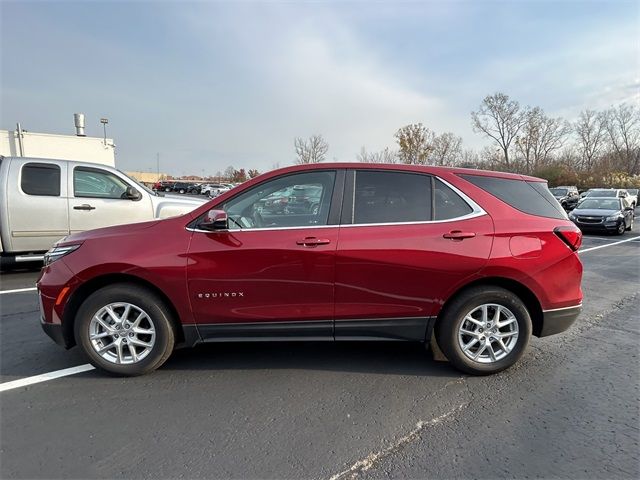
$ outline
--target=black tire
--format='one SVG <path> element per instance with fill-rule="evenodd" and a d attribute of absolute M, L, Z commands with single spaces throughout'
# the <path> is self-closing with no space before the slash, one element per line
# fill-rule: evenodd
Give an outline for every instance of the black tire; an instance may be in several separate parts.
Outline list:
<path fill-rule="evenodd" d="M 170 192 L 171 190 L 171 188 L 169 187 L 165 187 L 164 190 L 166 192 Z"/>
<path fill-rule="evenodd" d="M 615 233 L 617 235 L 623 235 L 626 229 L 626 225 L 623 219 L 617 227 Z"/>
<path fill-rule="evenodd" d="M 513 293 L 505 289 L 494 286 L 477 286 L 462 292 L 447 305 L 441 315 L 436 326 L 436 337 L 439 347 L 450 362 L 458 369 L 466 373 L 477 375 L 487 375 L 497 373 L 510 367 L 518 361 L 526 350 L 532 331 L 532 325 L 530 315 L 523 302 Z M 463 352 L 458 340 L 458 331 L 467 314 L 483 304 L 495 304 L 505 307 L 512 312 L 515 317 L 518 327 L 518 337 L 509 353 L 503 358 L 490 363 L 480 363 L 470 358 Z"/>
<path fill-rule="evenodd" d="M 76 342 L 86 354 L 90 363 L 99 369 L 110 374 L 121 376 L 136 376 L 149 373 L 158 368 L 168 359 L 172 352 L 175 342 L 175 333 L 173 325 L 171 311 L 160 297 L 146 288 L 133 284 L 120 283 L 103 287 L 92 294 L 82 303 L 75 318 L 74 329 Z M 110 362 L 98 354 L 92 345 L 89 336 L 91 319 L 102 307 L 117 302 L 125 302 L 133 304 L 146 312 L 155 329 L 155 342 L 149 353 L 141 360 L 136 363 L 124 364 L 118 364 Z"/>

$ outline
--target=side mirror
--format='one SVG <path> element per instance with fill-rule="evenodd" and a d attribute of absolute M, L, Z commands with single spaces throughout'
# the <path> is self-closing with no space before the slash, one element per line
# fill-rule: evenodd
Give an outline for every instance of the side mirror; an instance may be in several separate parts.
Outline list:
<path fill-rule="evenodd" d="M 123 198 L 135 201 L 139 200 L 142 198 L 142 194 L 134 187 L 129 185 L 123 195 Z"/>
<path fill-rule="evenodd" d="M 212 209 L 207 212 L 200 223 L 198 224 L 198 228 L 204 230 L 213 231 L 228 230 L 228 218 L 227 214 L 224 210 L 220 210 Z"/>

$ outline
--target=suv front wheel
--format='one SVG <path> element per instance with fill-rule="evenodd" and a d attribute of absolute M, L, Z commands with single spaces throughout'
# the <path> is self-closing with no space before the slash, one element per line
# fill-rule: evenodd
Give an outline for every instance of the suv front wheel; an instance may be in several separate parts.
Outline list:
<path fill-rule="evenodd" d="M 438 344 L 449 361 L 457 368 L 467 373 L 478 375 L 492 374 L 508 368 L 518 361 L 526 349 L 532 332 L 531 318 L 523 302 L 514 293 L 499 287 L 485 286 L 471 288 L 458 296 L 445 309 L 436 327 L 436 333 Z"/>
<path fill-rule="evenodd" d="M 170 319 L 172 314 L 161 298 L 147 289 L 134 284 L 115 284 L 97 290 L 86 299 L 78 310 L 74 327 L 76 340 L 95 367 L 113 374 L 125 376 L 141 375 L 155 370 L 165 362 L 172 352 L 175 340 L 175 333 Z"/>

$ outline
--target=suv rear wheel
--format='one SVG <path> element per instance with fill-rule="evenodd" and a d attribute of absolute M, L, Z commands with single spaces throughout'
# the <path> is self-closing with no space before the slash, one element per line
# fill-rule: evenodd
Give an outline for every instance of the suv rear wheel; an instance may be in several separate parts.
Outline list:
<path fill-rule="evenodd" d="M 76 341 L 82 348 L 92 364 L 97 368 L 116 375 L 131 376 L 141 375 L 155 370 L 165 362 L 172 352 L 175 340 L 175 335 L 171 320 L 171 312 L 157 295 L 143 287 L 131 284 L 114 284 L 98 290 L 89 296 L 80 307 L 74 325 Z"/>
<path fill-rule="evenodd" d="M 531 335 L 532 328 L 530 315 L 522 301 L 514 293 L 499 287 L 488 286 L 472 288 L 462 293 L 447 306 L 436 328 L 436 332 L 438 344 L 449 361 L 457 368 L 467 373 L 478 375 L 492 374 L 508 368 L 518 361 L 526 349 Z"/>

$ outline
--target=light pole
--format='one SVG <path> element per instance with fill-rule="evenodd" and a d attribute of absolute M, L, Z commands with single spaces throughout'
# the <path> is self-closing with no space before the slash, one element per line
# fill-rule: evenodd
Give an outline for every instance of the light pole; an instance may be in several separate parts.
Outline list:
<path fill-rule="evenodd" d="M 100 122 L 103 126 L 104 142 L 105 147 L 107 145 L 106 136 L 106 126 L 109 122 L 107 118 L 100 118 Z"/>

